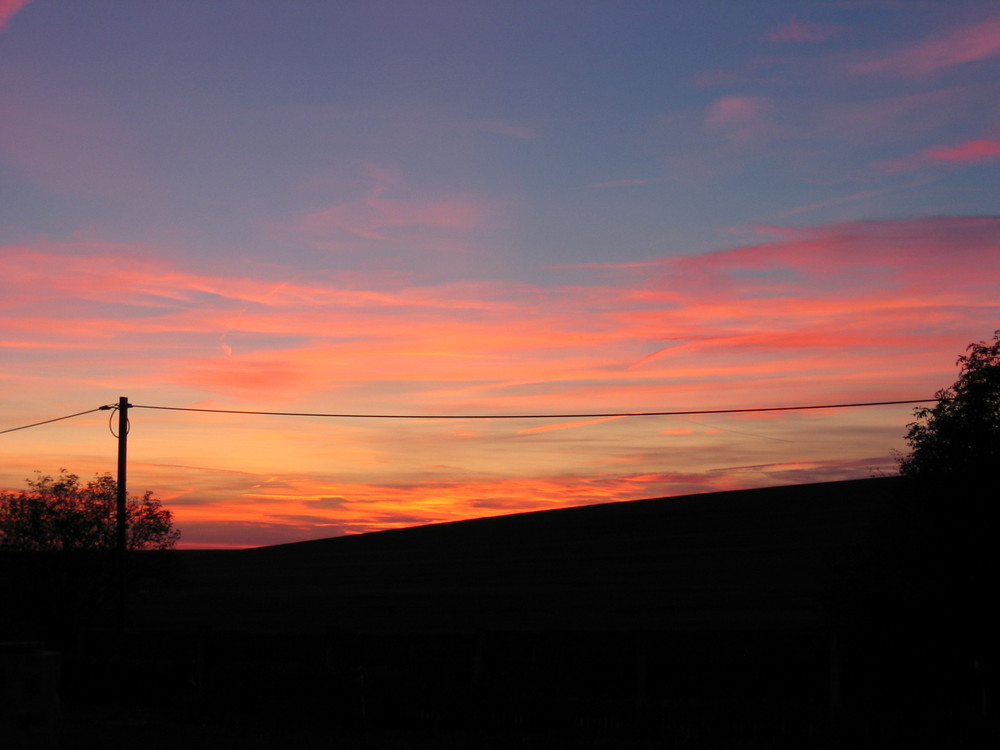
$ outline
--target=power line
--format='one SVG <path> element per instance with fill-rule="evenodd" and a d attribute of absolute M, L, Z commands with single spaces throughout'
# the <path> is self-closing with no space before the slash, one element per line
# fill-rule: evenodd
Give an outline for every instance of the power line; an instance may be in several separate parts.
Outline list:
<path fill-rule="evenodd" d="M 0 434 L 9 433 L 55 422 L 69 419 L 99 411 L 111 408 L 107 406 L 102 406 L 97 408 L 77 413 L 38 422 L 24 426 L 0 430 Z"/>
<path fill-rule="evenodd" d="M 627 412 L 577 413 L 509 414 L 474 414 L 470 415 L 339 413 L 286 412 L 246 410 L 234 410 L 130 404 L 130 408 L 203 413 L 266 416 L 357 419 L 454 420 L 567 419 L 627 417 L 686 416 L 816 410 L 916 404 L 936 402 L 937 398 L 871 402 L 863 402 L 811 405 L 723 409 Z M 117 409 L 117 405 L 105 405 L 93 409 L 17 427 L 0 430 L 0 435 L 70 419 L 103 410 Z"/>
<path fill-rule="evenodd" d="M 831 404 L 727 409 L 663 411 L 542 414 L 473 414 L 469 415 L 338 413 L 314 413 L 214 409 L 187 407 L 177 407 L 133 404 L 131 408 L 220 414 L 234 414 L 243 415 L 357 419 L 460 420 L 543 419 L 569 419 L 590 418 L 680 416 L 816 410 L 916 404 L 935 402 L 938 398 Z"/>

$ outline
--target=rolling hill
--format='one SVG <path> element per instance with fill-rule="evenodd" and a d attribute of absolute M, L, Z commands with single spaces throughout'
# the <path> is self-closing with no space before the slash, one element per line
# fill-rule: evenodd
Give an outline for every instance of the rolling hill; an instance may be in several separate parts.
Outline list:
<path fill-rule="evenodd" d="M 451 632 L 489 629 L 594 630 L 617 629 L 687 630 L 820 627 L 827 614 L 826 595 L 839 569 L 851 565 L 898 493 L 900 478 L 882 478 L 643 500 L 519 514 L 237 551 L 179 552 L 176 585 L 165 596 L 136 610 L 136 622 L 183 628 L 208 623 L 215 627 L 253 631 L 297 632 L 333 627 L 374 632 Z"/>

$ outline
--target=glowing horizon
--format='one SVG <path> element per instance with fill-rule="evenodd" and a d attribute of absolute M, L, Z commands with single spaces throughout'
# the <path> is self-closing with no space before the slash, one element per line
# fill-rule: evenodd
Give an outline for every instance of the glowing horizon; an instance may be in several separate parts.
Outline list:
<path fill-rule="evenodd" d="M 1000 9 L 961 1 L 946 9 L 780 2 L 761 8 L 654 3 L 529 6 L 504 12 L 491 3 L 289 8 L 272 0 L 236 4 L 73 5 L 47 0 L 0 0 L 0 277 L 1 430 L 116 402 L 258 411 L 419 414 L 604 413 L 740 408 L 929 398 L 956 379 L 955 357 L 1000 327 Z M 174 513 L 186 547 L 251 546 L 526 510 L 891 473 L 913 409 L 890 406 L 857 410 L 657 418 L 367 422 L 132 410 L 130 490 L 152 490 Z M 18 490 L 31 472 L 113 473 L 116 450 L 103 413 L 1 436 L 0 487 Z"/>

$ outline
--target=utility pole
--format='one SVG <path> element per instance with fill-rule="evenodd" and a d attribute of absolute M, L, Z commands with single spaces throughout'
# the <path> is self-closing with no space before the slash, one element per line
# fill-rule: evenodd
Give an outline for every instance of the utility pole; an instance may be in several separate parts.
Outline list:
<path fill-rule="evenodd" d="M 116 519 L 116 553 L 120 562 L 124 557 L 126 546 L 126 524 L 127 520 L 126 507 L 127 450 L 128 416 L 127 412 L 130 407 L 127 397 L 122 396 L 119 400 L 118 411 L 118 455 L 117 478 Z"/>
<path fill-rule="evenodd" d="M 126 572 L 127 518 L 127 456 L 128 410 L 131 406 L 123 395 L 119 400 L 118 407 L 118 456 L 116 510 L 116 533 L 115 562 L 117 582 L 117 593 L 118 625 L 119 633 L 123 632 L 124 626 Z"/>

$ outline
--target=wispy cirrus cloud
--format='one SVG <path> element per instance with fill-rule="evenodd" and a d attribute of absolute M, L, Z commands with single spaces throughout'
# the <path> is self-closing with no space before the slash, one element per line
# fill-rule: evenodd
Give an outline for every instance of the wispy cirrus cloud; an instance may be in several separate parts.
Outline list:
<path fill-rule="evenodd" d="M 636 179 L 626 179 L 614 180 L 590 184 L 586 187 L 594 189 L 613 188 L 643 186 L 663 181 L 662 178 L 638 178 Z"/>
<path fill-rule="evenodd" d="M 1000 158 L 1000 140 L 979 139 L 967 141 L 953 146 L 940 146 L 929 148 L 926 152 L 929 157 L 937 161 L 971 163 L 979 163 L 990 162 Z"/>
<path fill-rule="evenodd" d="M 474 123 L 475 127 L 482 132 L 525 140 L 530 140 L 537 137 L 537 133 L 532 129 L 522 125 L 492 120 L 479 120 Z"/>
<path fill-rule="evenodd" d="M 0 32 L 2 32 L 12 17 L 20 10 L 32 0 L 0 0 Z"/>
<path fill-rule="evenodd" d="M 620 419 L 621 417 L 615 416 L 597 417 L 596 418 L 566 422 L 553 423 L 522 429 L 517 433 L 523 435 L 554 431 L 555 430 L 569 429 Z"/>
<path fill-rule="evenodd" d="M 843 27 L 837 24 L 816 22 L 807 20 L 800 20 L 793 16 L 787 23 L 764 34 L 762 38 L 767 41 L 783 43 L 798 43 L 819 42 L 829 40 L 843 31 Z"/>
<path fill-rule="evenodd" d="M 734 145 L 745 146 L 769 139 L 779 132 L 779 128 L 770 115 L 770 107 L 767 101 L 760 97 L 741 95 L 729 95 L 721 98 L 712 103 L 706 111 L 703 122 L 704 128 L 710 132 L 720 135 Z"/>
<path fill-rule="evenodd" d="M 874 190 L 866 190 L 812 203 L 781 209 L 773 214 L 774 218 L 780 219 L 846 204 L 869 200 L 897 188 L 885 188 Z"/>
<path fill-rule="evenodd" d="M 295 227 L 300 231 L 320 236 L 342 233 L 369 240 L 385 240 L 416 228 L 455 229 L 469 229 L 478 225 L 484 217 L 485 205 L 471 201 L 451 198 L 434 200 L 415 197 L 412 190 L 407 188 L 401 175 L 393 170 L 371 165 L 365 172 L 373 183 L 362 200 L 344 202 L 302 216 Z"/>
<path fill-rule="evenodd" d="M 859 99 L 851 102 L 817 103 L 815 110 L 802 121 L 813 131 L 850 143 L 876 144 L 881 143 L 898 143 L 900 139 L 923 138 L 973 111 L 984 111 L 982 102 L 992 96 L 995 86 L 989 85 L 948 87 L 872 98 Z"/>
<path fill-rule="evenodd" d="M 871 166 L 875 171 L 883 174 L 914 171 L 922 168 L 942 165 L 956 167 L 990 163 L 1000 160 L 1000 140 L 983 138 L 965 141 L 954 145 L 941 145 L 929 147 L 916 154 L 898 159 L 879 161 Z"/>
<path fill-rule="evenodd" d="M 198 274 L 148 252 L 138 261 L 123 247 L 89 245 L 6 249 L 0 265 L 11 290 L 3 297 L 8 351 L 25 363 L 43 348 L 68 364 L 86 357 L 83 340 L 98 359 L 103 349 L 128 348 L 140 356 L 132 368 L 214 397 L 269 401 L 281 393 L 349 400 L 386 397 L 380 389 L 394 390 L 393 407 L 408 401 L 416 409 L 476 409 L 485 404 L 515 408 L 536 403 L 564 407 L 584 396 L 625 409 L 649 407 L 644 385 L 683 381 L 687 399 L 699 377 L 699 403 L 709 399 L 714 382 L 744 377 L 751 390 L 773 378 L 777 395 L 788 358 L 809 351 L 818 369 L 814 388 L 880 361 L 879 347 L 890 346 L 916 315 L 961 323 L 996 311 L 992 292 L 1000 270 L 1000 225 L 995 217 L 930 217 L 906 221 L 855 223 L 797 229 L 778 240 L 709 254 L 589 267 L 593 274 L 614 274 L 609 282 L 575 286 L 545 286 L 500 282 L 360 285 L 340 282 L 335 275 L 294 282 Z M 852 351 L 857 359 L 838 367 L 821 353 Z"/>
<path fill-rule="evenodd" d="M 702 271 L 710 267 L 738 280 L 742 269 L 769 269 L 775 273 L 741 279 L 741 291 L 751 294 L 758 283 L 762 287 L 820 283 L 812 289 L 821 295 L 832 286 L 822 282 L 824 277 L 839 287 L 841 292 L 868 293 L 872 291 L 866 282 L 895 274 L 899 284 L 914 282 L 941 272 L 936 265 L 944 249 L 958 262 L 952 266 L 953 273 L 974 284 L 977 270 L 992 274 L 1000 269 L 1000 260 L 991 253 L 1000 241 L 1000 220 L 993 216 L 931 216 L 895 221 L 861 221 L 815 227 L 800 227 L 787 231 L 785 240 L 726 250 L 702 256 L 692 256 L 678 261 L 679 266 Z M 795 294 L 792 299 L 802 301 L 812 294 Z M 781 274 L 781 268 L 794 272 L 792 277 Z M 839 285 L 849 277 L 855 280 L 846 286 Z"/>
<path fill-rule="evenodd" d="M 937 33 L 918 43 L 901 48 L 888 54 L 874 55 L 849 65 L 847 70 L 856 75 L 880 74 L 905 77 L 923 76 L 964 64 L 988 60 L 1000 56 L 1000 17 L 992 17 Z"/>

